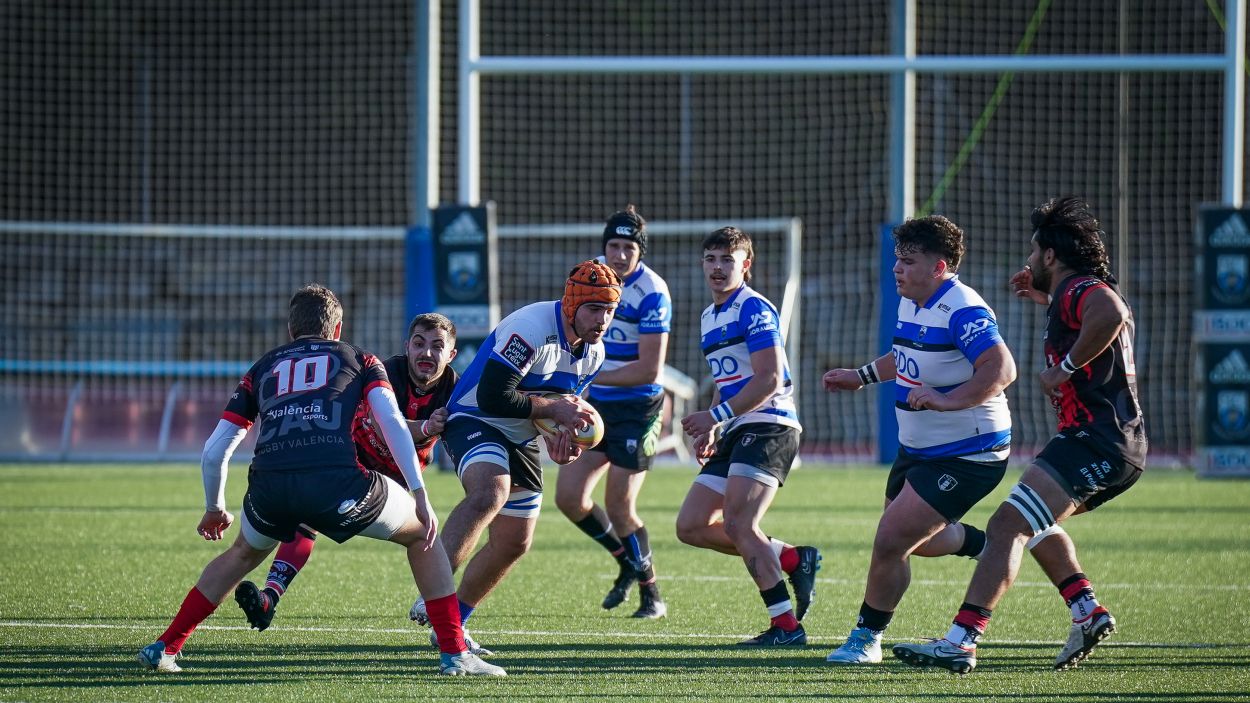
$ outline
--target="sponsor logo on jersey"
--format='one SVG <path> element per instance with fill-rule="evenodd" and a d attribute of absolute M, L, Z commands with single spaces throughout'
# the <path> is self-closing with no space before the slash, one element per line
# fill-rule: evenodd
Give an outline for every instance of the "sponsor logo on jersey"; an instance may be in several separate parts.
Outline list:
<path fill-rule="evenodd" d="M 928 330 L 927 326 L 920 326 L 918 333 L 918 338 L 923 339 L 926 335 Z"/>
<path fill-rule="evenodd" d="M 948 492 L 952 490 L 958 485 L 958 481 L 948 474 L 943 474 L 939 479 L 937 485 L 939 489 L 945 492 Z"/>
<path fill-rule="evenodd" d="M 960 338 L 961 341 L 966 343 L 978 336 L 987 329 L 988 329 L 992 321 L 990 318 L 980 318 L 964 325 Z"/>
<path fill-rule="evenodd" d="M 748 325 L 749 332 L 758 332 L 772 330 L 776 329 L 776 319 L 772 312 L 767 310 L 763 310 L 759 312 L 751 315 Z"/>
<path fill-rule="evenodd" d="M 642 318 L 642 322 L 662 322 L 667 318 L 668 312 L 667 308 L 663 307 L 657 307 L 647 312 Z"/>
<path fill-rule="evenodd" d="M 482 431 L 478 431 L 468 435 L 465 440 L 474 440 L 482 435 Z"/>
<path fill-rule="evenodd" d="M 1209 378 L 1210 383 L 1250 383 L 1250 366 L 1245 357 L 1239 349 L 1234 349 L 1210 371 Z"/>
<path fill-rule="evenodd" d="M 548 335 L 545 340 L 545 344 L 549 345 L 558 343 L 558 336 L 553 334 L 554 335 Z"/>
<path fill-rule="evenodd" d="M 1209 245 L 1215 247 L 1227 247 L 1250 248 L 1250 230 L 1239 213 L 1230 213 L 1229 217 L 1212 231 L 1209 237 Z"/>
<path fill-rule="evenodd" d="M 510 337 L 504 348 L 501 352 L 501 356 L 508 361 L 519 370 L 523 368 L 532 358 L 534 354 L 534 349 L 523 339 L 519 335 L 514 333 Z"/>
<path fill-rule="evenodd" d="M 743 435 L 741 442 L 741 446 L 748 446 L 754 443 L 754 442 L 758 436 L 752 433 L 748 433 Z"/>
<path fill-rule="evenodd" d="M 337 512 L 340 514 L 346 514 L 354 508 L 356 507 L 357 503 L 355 499 L 349 499 L 343 501 L 338 507 Z"/>
<path fill-rule="evenodd" d="M 940 311 L 950 313 L 951 309 L 947 304 L 943 303 L 939 303 L 937 307 Z"/>

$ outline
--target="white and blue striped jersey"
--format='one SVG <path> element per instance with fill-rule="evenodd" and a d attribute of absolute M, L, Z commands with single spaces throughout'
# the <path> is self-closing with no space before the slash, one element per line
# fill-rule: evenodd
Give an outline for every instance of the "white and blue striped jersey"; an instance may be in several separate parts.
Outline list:
<path fill-rule="evenodd" d="M 667 284 L 656 272 L 640 262 L 636 270 L 623 281 L 622 298 L 604 339 L 606 355 L 603 370 L 616 369 L 639 359 L 639 335 L 669 333 L 671 329 L 672 305 Z M 590 396 L 594 400 L 615 401 L 651 398 L 663 391 L 662 378 L 657 378 L 655 383 L 636 386 L 619 386 L 591 385 Z M 601 263 L 605 260 L 599 257 Z"/>
<path fill-rule="evenodd" d="M 545 301 L 523 307 L 506 317 L 484 341 L 473 361 L 457 383 L 448 405 L 450 418 L 465 415 L 476 418 L 499 429 L 510 441 L 519 444 L 532 440 L 538 433 L 531 420 L 493 417 L 485 414 L 479 407 L 480 379 L 488 359 L 493 359 L 510 367 L 523 376 L 516 390 L 524 393 L 554 392 L 564 394 L 580 394 L 599 371 L 605 356 L 603 343 L 583 344 L 580 355 L 576 357 L 564 333 L 560 301 Z"/>
<path fill-rule="evenodd" d="M 1011 438 L 1011 419 L 1006 396 L 1001 392 L 978 406 L 956 411 L 914 410 L 905 402 L 912 388 L 933 387 L 944 394 L 953 391 L 972 377 L 976 358 L 996 344 L 1003 343 L 993 311 L 976 291 L 953 277 L 943 283 L 923 306 L 905 298 L 900 301 L 892 352 L 896 367 L 895 402 L 900 444 L 910 454 L 924 458 L 961 458 L 974 461 L 1005 460 L 1009 454 Z"/>
<path fill-rule="evenodd" d="M 729 420 L 722 429 L 722 435 L 738 425 L 750 423 L 766 423 L 786 425 L 801 430 L 794 398 L 793 384 L 781 336 L 777 309 L 764 297 L 744 284 L 722 304 L 708 306 L 701 315 L 701 347 L 707 361 L 722 402 L 730 400 L 742 390 L 753 376 L 750 353 L 770 347 L 778 347 L 782 356 L 783 387 L 757 408 Z"/>

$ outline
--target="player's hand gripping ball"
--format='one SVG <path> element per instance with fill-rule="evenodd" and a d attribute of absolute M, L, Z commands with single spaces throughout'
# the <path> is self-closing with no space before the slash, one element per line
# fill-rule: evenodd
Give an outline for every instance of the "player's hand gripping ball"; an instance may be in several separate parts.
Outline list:
<path fill-rule="evenodd" d="M 587 427 L 580 431 L 573 433 L 573 443 L 584 449 L 589 449 L 599 444 L 604 435 L 604 423 L 597 411 L 582 401 L 585 406 L 591 410 L 593 420 Z M 536 429 L 545 436 L 550 437 L 558 433 L 561 427 L 555 420 L 548 418 L 539 418 L 532 421 Z M 552 399 L 568 397 L 558 393 L 542 393 L 541 397 Z"/>

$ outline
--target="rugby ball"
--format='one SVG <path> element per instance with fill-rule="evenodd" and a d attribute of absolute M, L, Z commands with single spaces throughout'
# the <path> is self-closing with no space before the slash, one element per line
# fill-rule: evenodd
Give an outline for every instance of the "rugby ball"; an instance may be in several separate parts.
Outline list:
<path fill-rule="evenodd" d="M 593 420 L 591 424 L 581 431 L 574 433 L 573 442 L 583 449 L 589 449 L 599 444 L 604 434 L 604 423 L 599 414 L 592 409 Z M 548 418 L 539 418 L 532 421 L 536 429 L 545 436 L 553 436 L 559 432 L 560 426 L 556 421 Z M 559 398 L 566 397 L 558 393 L 543 393 L 538 395 L 545 398 Z"/>

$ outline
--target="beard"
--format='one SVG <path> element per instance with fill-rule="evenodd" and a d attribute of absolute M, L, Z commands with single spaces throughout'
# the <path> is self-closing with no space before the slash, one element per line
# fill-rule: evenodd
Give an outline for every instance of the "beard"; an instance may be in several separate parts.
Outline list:
<path fill-rule="evenodd" d="M 1049 270 L 1041 269 L 1036 269 L 1032 271 L 1031 286 L 1038 291 L 1049 294 L 1052 279 L 1052 275 Z"/>
<path fill-rule="evenodd" d="M 415 382 L 422 385 L 429 383 L 438 374 L 439 370 L 437 363 L 428 373 L 418 368 L 415 364 L 409 364 L 409 372 L 410 378 Z"/>
<path fill-rule="evenodd" d="M 583 330 L 579 328 L 575 321 L 573 326 L 574 332 L 578 338 L 584 342 L 588 342 L 592 336 L 593 336 L 597 342 L 606 332 L 606 328 L 602 330 L 596 327 L 590 326 Z"/>

